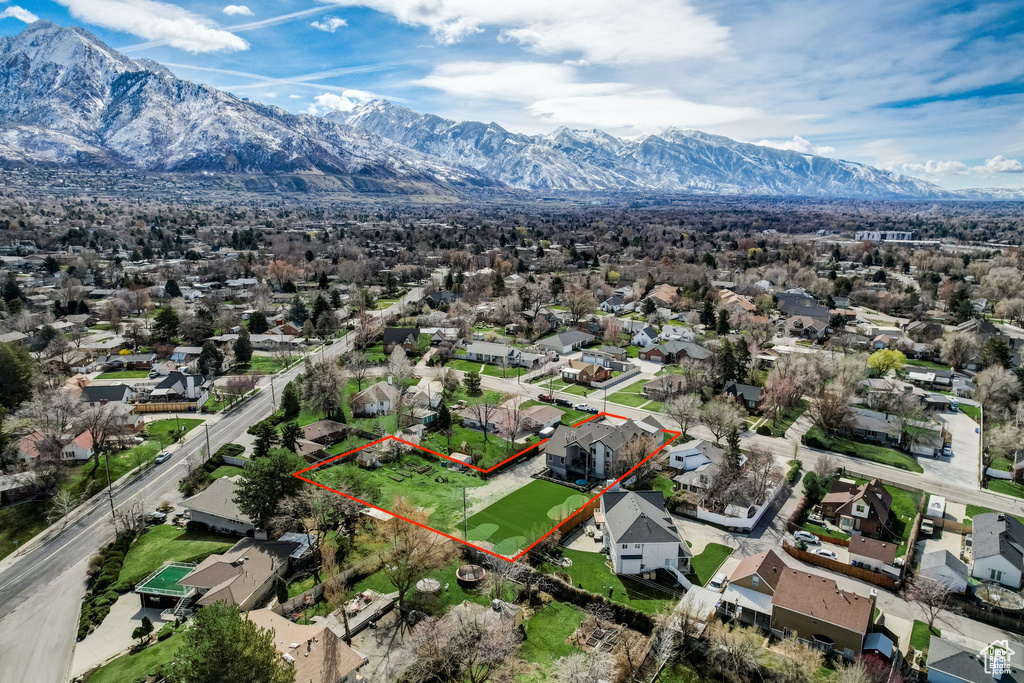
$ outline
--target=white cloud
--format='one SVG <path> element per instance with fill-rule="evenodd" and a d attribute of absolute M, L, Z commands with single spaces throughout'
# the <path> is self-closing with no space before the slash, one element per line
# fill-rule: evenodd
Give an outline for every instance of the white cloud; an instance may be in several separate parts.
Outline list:
<path fill-rule="evenodd" d="M 235 5 L 231 4 L 224 7 L 222 11 L 225 14 L 231 16 L 254 16 L 254 14 L 246 5 Z"/>
<path fill-rule="evenodd" d="M 311 22 L 310 26 L 317 29 L 325 32 L 334 33 L 340 28 L 347 26 L 347 21 L 338 17 L 326 16 L 323 21 L 315 21 Z"/>
<path fill-rule="evenodd" d="M 737 120 L 756 114 L 755 109 L 704 104 L 680 98 L 667 90 L 656 88 L 643 88 L 621 82 L 586 82 L 578 80 L 576 71 L 571 65 L 528 62 L 457 62 L 442 65 L 414 84 L 441 90 L 454 97 L 482 100 L 498 100 L 523 104 L 528 113 L 552 124 L 578 125 L 642 132 L 673 126 L 696 127 Z"/>
<path fill-rule="evenodd" d="M 31 12 L 19 6 L 12 6 L 0 12 L 0 19 L 11 17 L 27 23 L 32 23 L 38 20 L 38 16 Z"/>
<path fill-rule="evenodd" d="M 351 89 L 343 91 L 341 95 L 326 92 L 314 97 L 315 104 L 311 104 L 303 111 L 313 115 L 317 115 L 333 111 L 349 112 L 357 105 L 375 98 L 374 94 L 366 91 Z"/>
<path fill-rule="evenodd" d="M 129 33 L 153 41 L 157 41 L 194 53 L 244 50 L 248 48 L 248 42 L 230 32 L 217 28 L 211 21 L 174 5 L 150 0 L 56 0 L 62 5 L 78 20 L 115 30 Z"/>
<path fill-rule="evenodd" d="M 967 175 L 970 171 L 969 167 L 962 162 L 955 160 L 929 160 L 924 163 L 905 163 L 901 165 L 901 169 L 905 172 L 913 174 L 936 176 Z"/>
<path fill-rule="evenodd" d="M 264 92 L 263 94 L 262 92 L 262 97 L 270 99 L 275 99 L 278 97 L 278 93 L 274 92 Z"/>
<path fill-rule="evenodd" d="M 833 146 L 817 145 L 798 135 L 794 135 L 791 140 L 774 141 L 772 140 L 761 140 L 756 143 L 757 145 L 798 152 L 805 154 L 824 156 L 832 154 L 836 151 Z"/>
<path fill-rule="evenodd" d="M 302 99 L 301 95 L 291 94 L 287 97 L 290 99 Z"/>
<path fill-rule="evenodd" d="M 989 175 L 1007 173 L 1024 173 L 1024 166 L 1018 159 L 1009 159 L 1001 155 L 997 155 L 994 157 L 986 160 L 984 166 L 978 166 L 973 169 L 980 174 Z"/>
<path fill-rule="evenodd" d="M 518 43 L 528 50 L 543 55 L 575 53 L 592 62 L 605 64 L 666 62 L 686 58 L 723 54 L 728 48 L 729 30 L 707 15 L 701 13 L 686 0 L 647 0 L 624 7 L 620 0 L 515 0 L 431 0 L 326 0 L 340 6 L 362 6 L 393 15 L 402 24 L 427 27 L 441 44 L 453 44 L 488 28 L 497 28 L 499 40 Z"/>

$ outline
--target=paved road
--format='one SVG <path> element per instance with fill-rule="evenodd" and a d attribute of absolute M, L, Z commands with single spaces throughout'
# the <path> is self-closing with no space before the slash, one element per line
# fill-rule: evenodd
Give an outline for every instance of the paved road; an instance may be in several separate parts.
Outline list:
<path fill-rule="evenodd" d="M 68 680 L 81 599 L 85 590 L 84 573 L 88 558 L 102 545 L 113 538 L 109 500 L 101 496 L 75 522 L 18 557 L 5 559 L 0 565 L 0 681 L 7 683 L 54 683 Z M 120 509 L 140 497 L 146 507 L 153 507 L 175 490 L 185 471 L 185 461 L 206 447 L 206 431 L 199 426 L 177 448 L 168 462 L 151 468 L 114 492 L 114 506 Z M 253 424 L 272 412 L 272 398 L 302 371 L 302 363 L 292 369 L 263 381 L 261 392 L 232 411 L 207 420 L 211 450 L 238 439 Z M 316 356 L 333 357 L 349 351 L 352 334 L 316 352 Z M 422 299 L 423 289 L 415 288 L 382 313 L 382 320 L 396 315 L 405 301 Z M 276 391 L 269 391 L 272 381 Z"/>

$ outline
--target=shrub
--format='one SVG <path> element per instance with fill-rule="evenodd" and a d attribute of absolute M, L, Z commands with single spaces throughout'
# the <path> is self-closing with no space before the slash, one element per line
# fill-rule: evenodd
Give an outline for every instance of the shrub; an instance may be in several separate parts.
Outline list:
<path fill-rule="evenodd" d="M 209 530 L 209 526 L 203 522 L 193 521 L 190 520 L 186 525 L 186 529 L 189 531 L 205 532 Z"/>
<path fill-rule="evenodd" d="M 800 477 L 800 474 L 802 466 L 802 462 L 799 460 L 795 460 L 791 462 L 790 469 L 787 474 L 786 480 L 790 485 L 795 484 Z"/>
<path fill-rule="evenodd" d="M 227 457 L 237 457 L 242 455 L 245 451 L 245 447 L 241 445 L 233 443 L 229 443 L 222 445 L 214 454 L 214 458 L 218 457 L 222 458 Z"/>
<path fill-rule="evenodd" d="M 772 430 L 767 425 L 763 424 L 756 429 L 757 434 L 764 436 L 773 436 Z"/>
<path fill-rule="evenodd" d="M 162 641 L 168 638 L 173 635 L 175 630 L 173 624 L 167 622 L 158 632 L 156 636 L 157 641 Z"/>
<path fill-rule="evenodd" d="M 279 409 L 279 410 L 263 420 L 249 427 L 247 433 L 254 436 L 258 434 L 259 425 L 266 423 L 275 428 L 285 419 L 285 415 L 283 411 Z"/>

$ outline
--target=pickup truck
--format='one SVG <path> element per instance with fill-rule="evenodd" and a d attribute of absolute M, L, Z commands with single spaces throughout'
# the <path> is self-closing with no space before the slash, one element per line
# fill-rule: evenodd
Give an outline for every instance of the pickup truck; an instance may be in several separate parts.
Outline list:
<path fill-rule="evenodd" d="M 572 402 L 566 399 L 560 398 L 555 398 L 554 401 L 555 405 L 565 407 L 572 408 L 573 406 Z"/>
<path fill-rule="evenodd" d="M 934 533 L 934 528 L 932 520 L 926 518 L 921 521 L 920 528 L 922 534 L 926 536 L 930 536 Z"/>
<path fill-rule="evenodd" d="M 538 398 L 541 402 L 548 403 L 554 403 L 555 399 L 551 395 L 545 394 L 540 394 Z"/>

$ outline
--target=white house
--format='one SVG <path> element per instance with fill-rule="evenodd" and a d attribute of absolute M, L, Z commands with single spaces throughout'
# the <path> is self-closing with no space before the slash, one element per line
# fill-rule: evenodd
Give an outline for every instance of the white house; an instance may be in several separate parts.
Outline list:
<path fill-rule="evenodd" d="M 379 382 L 353 395 L 351 399 L 351 406 L 353 414 L 361 416 L 370 416 L 390 413 L 398 399 L 399 390 L 388 380 Z"/>
<path fill-rule="evenodd" d="M 955 592 L 960 593 L 966 592 L 968 581 L 968 568 L 965 563 L 947 550 L 942 549 L 926 553 L 922 556 L 919 573 L 920 577 L 938 582 Z"/>
<path fill-rule="evenodd" d="M 603 519 L 603 541 L 616 574 L 635 575 L 664 569 L 679 580 L 688 572 L 692 554 L 664 506 L 664 494 L 659 491 L 609 491 L 602 496 L 600 513 Z"/>
<path fill-rule="evenodd" d="M 1014 589 L 1020 589 L 1024 567 L 1024 525 L 1013 516 L 1000 513 L 983 513 L 975 516 L 973 520 L 973 553 L 970 576 L 981 580 L 995 582 Z"/>
<path fill-rule="evenodd" d="M 693 329 L 678 325 L 666 324 L 662 329 L 661 334 L 661 338 L 667 341 L 677 341 L 696 342 L 696 334 Z"/>
<path fill-rule="evenodd" d="M 565 331 L 540 340 L 536 344 L 541 349 L 547 351 L 562 354 L 567 354 L 580 349 L 583 345 L 594 341 L 596 337 L 590 333 L 572 329 Z"/>
<path fill-rule="evenodd" d="M 643 347 L 649 346 L 651 344 L 658 338 L 658 333 L 653 327 L 646 325 L 635 333 L 631 341 L 633 345 Z"/>
<path fill-rule="evenodd" d="M 599 309 L 604 312 L 609 313 L 618 313 L 624 308 L 625 304 L 623 297 L 620 295 L 616 294 L 607 298 L 599 304 Z"/>
<path fill-rule="evenodd" d="M 65 461 L 86 461 L 93 457 L 94 451 L 94 442 L 91 430 L 86 430 L 65 445 L 62 450 L 61 459 Z"/>

